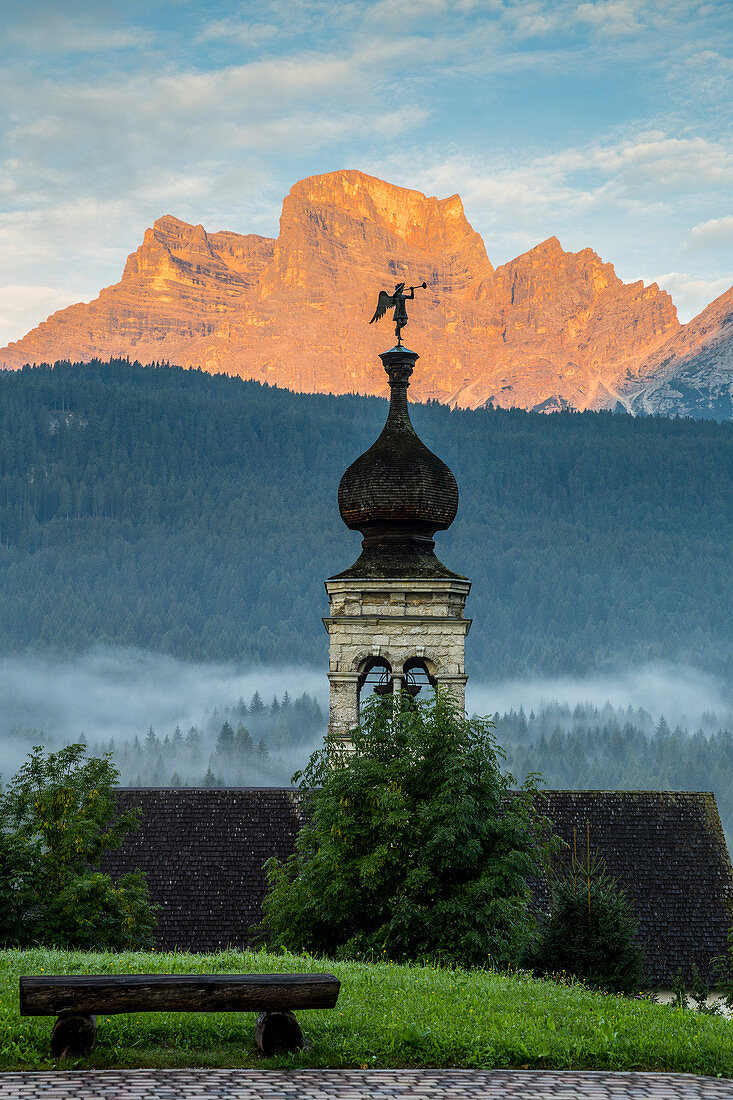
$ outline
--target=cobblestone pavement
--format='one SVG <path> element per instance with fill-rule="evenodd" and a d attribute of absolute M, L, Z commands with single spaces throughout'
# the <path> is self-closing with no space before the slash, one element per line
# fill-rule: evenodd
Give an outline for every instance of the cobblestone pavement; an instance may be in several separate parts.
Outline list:
<path fill-rule="evenodd" d="M 481 1071 L 439 1069 L 433 1070 L 299 1070 L 291 1072 L 234 1070 L 146 1070 L 0 1074 L 0 1100 L 273 1100 L 274 1096 L 286 1100 L 438 1100 L 463 1097 L 469 1100 L 586 1100 L 733 1100 L 733 1079 L 722 1080 L 681 1074 L 529 1071 Z"/>

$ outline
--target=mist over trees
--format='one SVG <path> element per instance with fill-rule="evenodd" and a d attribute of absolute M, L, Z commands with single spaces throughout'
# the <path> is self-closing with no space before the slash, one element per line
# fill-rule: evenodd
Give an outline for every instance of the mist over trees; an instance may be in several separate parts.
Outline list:
<path fill-rule="evenodd" d="M 202 372 L 114 362 L 37 367 L 0 375 L 0 654 L 38 649 L 81 653 L 96 643 L 135 646 L 193 659 L 325 664 L 327 640 L 319 619 L 326 609 L 322 580 L 349 565 L 358 555 L 359 539 L 343 527 L 337 512 L 336 489 L 343 469 L 379 434 L 387 408 L 379 398 L 302 395 Z M 469 612 L 475 620 L 467 649 L 468 672 L 484 679 L 538 672 L 572 674 L 616 665 L 620 659 L 681 661 L 728 676 L 733 672 L 733 514 L 733 425 L 595 413 L 543 415 L 516 410 L 455 410 L 433 403 L 412 408 L 413 420 L 423 439 L 454 469 L 461 491 L 460 515 L 449 532 L 438 536 L 437 552 L 445 564 L 473 580 Z"/>
<path fill-rule="evenodd" d="M 201 725 L 156 732 L 151 725 L 142 737 L 94 742 L 94 752 L 111 752 L 119 770 L 121 784 L 132 786 L 288 786 L 293 773 L 325 734 L 326 719 L 317 700 L 306 693 L 293 700 L 287 691 L 266 703 L 256 690 L 248 704 L 242 698 L 235 704 L 215 708 Z"/>
<path fill-rule="evenodd" d="M 714 713 L 703 714 L 701 724 L 694 730 L 678 724 L 672 729 L 663 714 L 655 718 L 643 708 L 619 708 L 554 702 L 526 714 L 523 708 L 494 715 L 496 737 L 507 753 L 508 764 L 518 781 L 539 770 L 548 789 L 674 790 L 713 791 L 730 848 L 733 844 L 733 730 L 723 727 Z"/>
<path fill-rule="evenodd" d="M 553 701 L 527 712 L 521 707 L 494 714 L 496 740 L 506 753 L 507 766 L 519 784 L 532 773 L 540 773 L 547 789 L 713 790 L 729 845 L 733 848 L 733 730 L 728 716 L 703 711 L 696 728 L 680 722 L 672 727 L 663 715 L 654 715 L 643 708 Z M 322 746 L 328 719 L 316 697 L 306 692 L 292 698 L 287 690 L 268 699 L 257 689 L 247 702 L 243 698 L 210 708 L 204 719 L 188 726 L 143 727 L 129 735 L 101 739 L 92 729 L 75 737 L 59 737 L 55 731 L 16 726 L 5 739 L 29 753 L 35 744 L 57 750 L 70 741 L 85 741 L 92 756 L 110 752 L 123 786 L 290 786 L 293 773 L 304 767 L 311 753 Z"/>

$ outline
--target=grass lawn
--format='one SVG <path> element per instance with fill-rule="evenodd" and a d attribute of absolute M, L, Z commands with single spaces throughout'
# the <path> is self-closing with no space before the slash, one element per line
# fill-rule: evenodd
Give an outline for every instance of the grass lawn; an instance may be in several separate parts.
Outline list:
<path fill-rule="evenodd" d="M 122 972 L 333 972 L 343 983 L 336 1009 L 298 1013 L 302 1028 L 314 1045 L 310 1051 L 266 1061 L 254 1049 L 254 1015 L 249 1013 L 160 1013 L 99 1017 L 98 1045 L 90 1057 L 63 1063 L 64 1068 L 169 1067 L 395 1067 L 444 1066 L 480 1068 L 504 1067 L 674 1071 L 733 1077 L 733 1021 L 646 1002 L 591 993 L 584 989 L 483 971 L 465 971 L 416 966 L 335 962 L 305 956 L 229 951 L 208 955 L 154 952 L 113 954 L 36 950 L 0 952 L 0 1069 L 41 1069 L 53 1066 L 48 1049 L 53 1019 L 18 1016 L 18 979 L 20 975 Z"/>

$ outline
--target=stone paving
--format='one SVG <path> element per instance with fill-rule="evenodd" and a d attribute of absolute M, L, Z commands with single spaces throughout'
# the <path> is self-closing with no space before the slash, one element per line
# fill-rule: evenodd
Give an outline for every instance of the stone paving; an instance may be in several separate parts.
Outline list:
<path fill-rule="evenodd" d="M 146 1070 L 0 1074 L 0 1100 L 273 1100 L 274 1096 L 290 1100 L 444 1100 L 449 1097 L 470 1100 L 626 1100 L 733 1100 L 733 1079 L 716 1079 L 682 1074 L 606 1072 L 427 1070 L 298 1070 L 285 1072 L 250 1070 Z"/>

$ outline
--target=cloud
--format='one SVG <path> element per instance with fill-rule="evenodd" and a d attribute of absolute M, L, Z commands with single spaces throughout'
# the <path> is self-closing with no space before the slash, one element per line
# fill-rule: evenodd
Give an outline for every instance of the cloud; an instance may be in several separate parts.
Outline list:
<path fill-rule="evenodd" d="M 484 159 L 460 152 L 434 160 L 425 155 L 421 168 L 421 179 L 426 174 L 431 188 L 459 190 L 466 201 L 504 208 L 568 209 L 569 212 L 612 204 L 629 207 L 639 203 L 659 205 L 667 201 L 670 191 L 676 198 L 683 192 L 721 191 L 733 186 L 733 153 L 725 142 L 702 138 L 675 138 L 653 130 L 604 142 L 593 142 L 583 146 L 571 146 L 528 158 L 488 157 Z"/>
<path fill-rule="evenodd" d="M 733 284 L 733 269 L 727 275 L 711 279 L 680 272 L 670 272 L 658 276 L 656 280 L 661 288 L 668 291 L 677 305 L 679 318 L 684 323 L 696 316 L 709 304 Z"/>
<path fill-rule="evenodd" d="M 714 141 L 703 137 L 672 138 L 661 132 L 653 131 L 612 147 L 601 147 L 591 152 L 593 165 L 618 180 L 620 185 L 629 189 L 653 187 L 656 194 L 685 191 L 699 191 L 706 188 L 722 190 L 733 186 L 733 151 L 725 140 Z"/>
<path fill-rule="evenodd" d="M 124 247 L 131 238 L 134 242 L 144 226 L 135 225 L 134 205 L 128 199 L 81 197 L 46 208 L 40 206 L 0 213 L 0 254 L 3 270 L 24 275 L 17 281 L 20 285 L 30 283 L 29 275 L 40 268 L 54 274 L 66 269 L 66 286 L 77 285 L 76 280 L 83 272 L 69 270 L 69 256 L 83 251 L 88 255 L 87 263 L 96 275 L 114 256 L 119 260 L 119 247 Z M 134 224 L 135 237 L 130 238 L 130 229 Z"/>
<path fill-rule="evenodd" d="M 556 13 L 538 11 L 535 5 L 535 10 L 525 9 L 517 18 L 513 28 L 513 33 L 516 38 L 522 39 L 538 37 L 544 37 L 555 32 L 559 27 L 561 17 Z"/>
<path fill-rule="evenodd" d="M 254 48 L 272 40 L 279 33 L 279 29 L 274 23 L 260 22 L 240 22 L 234 19 L 221 19 L 207 25 L 198 33 L 197 40 L 202 43 L 211 42 L 222 42 L 228 44 L 236 44 Z"/>
<path fill-rule="evenodd" d="M 56 164 L 62 166 L 57 179 L 46 178 L 43 190 L 66 190 L 72 181 L 88 174 L 97 186 L 129 175 L 130 165 L 138 171 L 165 164 L 183 173 L 199 158 L 225 160 L 242 151 L 256 150 L 271 156 L 292 151 L 294 144 L 307 142 L 309 148 L 359 134 L 364 138 L 383 133 L 386 123 L 398 133 L 402 127 L 425 119 L 430 108 L 404 100 L 385 112 L 366 74 L 373 59 L 307 52 L 296 57 L 259 60 L 208 72 L 172 68 L 151 77 L 148 73 L 58 84 L 54 80 L 16 82 L 6 75 L 3 92 L 16 120 L 5 141 L 20 172 L 5 171 L 15 183 L 17 194 L 35 184 L 40 186 L 39 169 Z"/>
<path fill-rule="evenodd" d="M 104 5 L 89 8 L 83 15 L 74 16 L 58 9 L 57 5 L 41 5 L 30 3 L 16 22 L 11 22 L 5 32 L 6 42 L 16 49 L 35 55 L 40 54 L 109 53 L 122 50 L 132 50 L 151 45 L 153 34 L 138 27 L 123 28 L 112 24 Z"/>
<path fill-rule="evenodd" d="M 73 303 L 73 297 L 60 290 L 47 286 L 0 285 L 0 346 L 19 338 L 54 312 Z"/>
<path fill-rule="evenodd" d="M 637 238 L 640 260 L 644 254 L 640 245 L 645 244 L 644 268 L 648 268 L 649 241 L 657 222 L 682 221 L 682 231 L 677 230 L 680 247 L 686 220 L 705 204 L 724 203 L 733 184 L 733 153 L 723 139 L 671 136 L 659 131 L 640 131 L 632 135 L 611 134 L 605 139 L 532 155 L 470 152 L 429 147 L 421 153 L 389 157 L 386 167 L 401 184 L 418 174 L 422 189 L 439 195 L 460 192 L 470 221 L 484 236 L 491 258 L 496 260 L 498 247 L 507 261 L 515 254 L 511 249 L 528 247 L 552 234 L 563 235 L 565 247 L 602 246 L 603 237 L 619 242 L 624 227 Z M 611 260 L 618 256 L 613 246 L 604 252 Z M 724 217 L 721 228 L 728 227 Z"/>
<path fill-rule="evenodd" d="M 688 234 L 684 243 L 687 249 L 706 250 L 712 247 L 726 247 L 733 246 L 733 215 L 727 215 L 722 217 L 708 220 L 692 227 Z"/>
<path fill-rule="evenodd" d="M 575 12 L 575 20 L 579 23 L 584 23 L 600 31 L 603 35 L 614 36 L 634 35 L 642 31 L 644 24 L 642 20 L 643 7 L 632 0 L 605 0 L 605 2 L 583 3 L 579 4 Z"/>
<path fill-rule="evenodd" d="M 448 14 L 453 6 L 448 0 L 404 0 L 399 4 L 395 4 L 390 0 L 379 0 L 375 3 L 363 6 L 363 18 L 371 24 L 404 26 L 411 24 L 424 24 L 428 21 L 437 19 Z M 456 15 L 460 15 L 467 10 L 465 4 L 462 10 L 456 5 Z"/>

